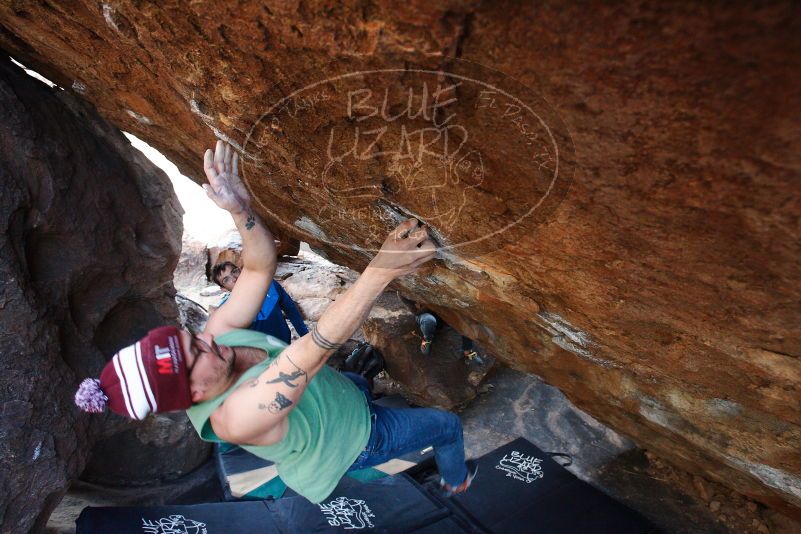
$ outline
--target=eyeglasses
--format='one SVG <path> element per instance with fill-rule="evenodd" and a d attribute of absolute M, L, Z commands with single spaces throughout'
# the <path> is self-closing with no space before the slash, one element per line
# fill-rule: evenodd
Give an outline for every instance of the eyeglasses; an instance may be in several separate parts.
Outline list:
<path fill-rule="evenodd" d="M 232 281 L 232 277 L 234 276 L 238 277 L 241 272 L 241 271 L 238 267 L 234 267 L 236 268 L 231 269 L 228 275 L 227 275 L 221 279 L 222 284 L 225 285 Z"/>
<path fill-rule="evenodd" d="M 190 350 L 194 358 L 192 364 L 188 370 L 188 374 L 191 375 L 193 369 L 199 358 L 202 353 L 211 353 L 218 357 L 220 360 L 224 360 L 220 353 L 219 348 L 213 340 L 211 346 L 200 338 L 199 338 L 197 334 L 189 330 L 191 337 L 190 346 Z"/>

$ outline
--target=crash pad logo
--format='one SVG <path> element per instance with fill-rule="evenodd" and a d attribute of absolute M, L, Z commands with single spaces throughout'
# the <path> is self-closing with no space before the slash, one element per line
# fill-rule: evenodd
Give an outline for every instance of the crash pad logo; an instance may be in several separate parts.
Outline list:
<path fill-rule="evenodd" d="M 334 526 L 341 527 L 345 530 L 373 528 L 374 526 L 370 519 L 376 517 L 363 500 L 351 499 L 341 496 L 325 504 L 318 505 L 328 521 L 329 525 Z"/>
<path fill-rule="evenodd" d="M 503 246 L 546 220 L 564 198 L 572 178 L 574 163 L 572 139 L 557 113 L 537 92 L 499 72 L 468 61 L 454 60 L 445 67 L 376 64 L 375 58 L 346 60 L 287 78 L 303 82 L 289 87 L 277 86 L 265 103 L 265 110 L 249 131 L 243 146 L 243 176 L 253 198 L 279 223 L 292 226 L 291 232 L 308 234 L 307 240 L 363 251 L 376 252 L 391 229 L 401 220 L 412 216 L 426 223 L 439 249 L 465 255 L 481 255 Z"/>
<path fill-rule="evenodd" d="M 182 515 L 172 515 L 156 520 L 148 520 L 142 517 L 142 529 L 145 534 L 207 534 L 207 528 L 205 523 L 186 518 Z"/>
<path fill-rule="evenodd" d="M 531 483 L 544 477 L 541 465 L 542 460 L 533 456 L 529 456 L 517 451 L 512 451 L 511 453 L 504 456 L 494 468 L 505 472 L 507 477 L 527 483 Z"/>

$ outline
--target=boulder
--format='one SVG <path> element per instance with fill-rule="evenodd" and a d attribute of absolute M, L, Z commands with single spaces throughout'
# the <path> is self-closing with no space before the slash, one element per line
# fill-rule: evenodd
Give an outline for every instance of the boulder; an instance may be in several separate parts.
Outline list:
<path fill-rule="evenodd" d="M 308 323 L 316 323 L 331 303 L 356 280 L 358 274 L 348 268 L 336 265 L 314 253 L 306 251 L 300 251 L 297 258 L 289 259 L 279 262 L 275 276 L 287 292 L 297 304 L 301 314 Z"/>
<path fill-rule="evenodd" d="M 208 319 L 209 315 L 208 311 L 202 305 L 187 297 L 180 294 L 176 294 L 176 302 L 179 314 L 179 323 L 181 327 L 187 329 L 191 332 L 202 332 Z"/>
<path fill-rule="evenodd" d="M 205 243 L 194 239 L 185 232 L 182 238 L 182 246 L 180 258 L 174 274 L 173 282 L 178 293 L 177 298 L 178 309 L 180 314 L 180 321 L 182 325 L 192 324 L 196 326 L 205 322 L 212 307 L 220 301 L 223 291 L 219 286 L 209 281 L 208 277 L 209 265 L 209 250 Z"/>
<path fill-rule="evenodd" d="M 95 104 L 101 115 L 160 150 L 188 176 L 203 179 L 199 155 L 219 137 L 244 150 L 245 178 L 267 222 L 325 252 L 331 260 L 361 272 L 393 223 L 410 214 L 425 219 L 442 251 L 439 260 L 395 285 L 404 295 L 429 306 L 458 330 L 476 339 L 507 364 L 542 377 L 599 420 L 687 470 L 721 482 L 767 504 L 801 514 L 801 408 L 798 401 L 801 378 L 801 244 L 798 240 L 801 106 L 796 73 L 801 69 L 801 10 L 791 1 L 655 5 L 641 0 L 604 4 L 478 2 L 473 0 L 397 3 L 239 2 L 153 4 L 128 0 L 102 3 L 79 1 L 63 4 L 33 1 L 0 3 L 0 45 L 18 60 Z"/>
<path fill-rule="evenodd" d="M 96 376 L 113 352 L 155 327 L 172 321 L 176 314 L 172 276 L 178 257 L 181 229 L 181 210 L 166 176 L 131 146 L 124 136 L 73 95 L 35 80 L 5 58 L 0 60 L 0 251 L 0 309 L 0 352 L 2 356 L 0 386 L 0 488 L 0 532 L 40 532 L 71 480 L 81 474 L 90 456 L 105 454 L 93 447 L 106 426 L 105 417 L 81 413 L 72 401 L 75 390 L 83 377 Z M 121 464 L 131 459 L 123 455 L 106 457 Z M 186 471 L 199 461 L 196 455 L 181 467 Z M 136 469 L 136 461 L 126 464 L 127 469 Z M 123 425 L 135 432 L 130 422 Z"/>
<path fill-rule="evenodd" d="M 462 405 L 476 397 L 481 382 L 491 368 L 493 361 L 489 355 L 483 354 L 485 361 L 482 365 L 473 364 L 464 359 L 462 353 L 462 335 L 447 325 L 442 325 L 438 330 L 429 354 L 425 355 L 420 352 L 421 337 L 415 321 L 415 314 L 395 292 L 386 292 L 377 301 L 363 327 L 364 336 L 367 342 L 380 349 L 385 359 L 385 368 L 390 377 L 402 386 L 402 394 L 412 403 L 421 406 L 429 406 L 449 410 Z"/>
<path fill-rule="evenodd" d="M 180 258 L 173 277 L 173 281 L 177 291 L 190 299 L 199 300 L 202 290 L 210 285 L 207 275 L 208 271 L 208 249 L 205 243 L 194 239 L 185 233 L 182 237 L 182 241 Z"/>
<path fill-rule="evenodd" d="M 177 479 L 193 471 L 210 457 L 211 448 L 209 444 L 198 439 L 196 431 L 183 412 L 150 415 L 140 423 L 133 425 L 121 420 L 117 425 L 107 424 L 94 449 L 92 456 L 80 477 L 82 481 L 106 487 L 129 488 L 139 486 L 154 486 Z"/>

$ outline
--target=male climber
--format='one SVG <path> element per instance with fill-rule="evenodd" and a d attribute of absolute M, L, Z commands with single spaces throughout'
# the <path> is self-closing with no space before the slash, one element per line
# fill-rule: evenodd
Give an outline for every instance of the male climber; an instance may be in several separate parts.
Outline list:
<path fill-rule="evenodd" d="M 268 293 L 255 319 L 248 328 L 274 336 L 288 344 L 291 340 L 291 334 L 285 320 L 284 315 L 290 320 L 299 336 L 303 336 L 309 332 L 295 303 L 277 281 L 273 280 L 269 287 Z M 219 307 L 226 303 L 241 273 L 241 269 L 228 260 L 215 265 L 212 270 L 212 278 L 220 287 L 228 291 L 218 306 Z"/>
<path fill-rule="evenodd" d="M 376 299 L 393 279 L 413 272 L 435 256 L 435 248 L 426 231 L 414 218 L 402 222 L 390 235 L 355 283 L 332 303 L 309 334 L 289 346 L 261 333 L 245 330 L 259 311 L 276 268 L 276 253 L 272 235 L 251 209 L 249 195 L 238 175 L 238 157 L 228 145 L 218 141 L 215 151 L 207 150 L 204 159 L 208 196 L 220 207 L 230 212 L 243 238 L 243 269 L 227 303 L 210 318 L 203 332 L 196 335 L 170 326 L 156 329 L 136 343 L 117 352 L 103 370 L 100 379 L 85 379 L 76 394 L 76 404 L 86 411 L 99 412 L 107 406 L 119 414 L 142 420 L 150 412 L 185 410 L 203 440 L 232 442 L 255 454 L 276 463 L 279 474 L 288 487 L 316 503 L 328 497 L 346 471 L 372 466 L 426 446 L 433 446 L 444 493 L 461 493 L 469 487 L 477 469 L 475 462 L 465 462 L 461 424 L 454 414 L 434 409 L 391 409 L 372 404 L 363 382 L 359 384 L 325 365 L 329 356 L 363 323 Z"/>

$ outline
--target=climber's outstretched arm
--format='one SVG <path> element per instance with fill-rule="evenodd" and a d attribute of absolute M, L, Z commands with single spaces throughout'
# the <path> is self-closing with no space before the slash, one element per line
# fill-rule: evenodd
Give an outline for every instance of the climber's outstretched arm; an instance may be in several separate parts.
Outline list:
<path fill-rule="evenodd" d="M 329 306 L 312 331 L 287 347 L 260 376 L 244 383 L 213 413 L 210 420 L 216 435 L 224 441 L 240 444 L 269 445 L 278 442 L 286 433 L 287 417 L 302 396 L 309 382 L 339 345 L 345 342 L 364 321 L 377 298 L 394 278 L 414 272 L 423 264 L 434 257 L 436 250 L 425 229 L 414 230 L 418 221 L 409 219 L 396 228 L 387 239 L 379 252 L 355 283 Z"/>
<path fill-rule="evenodd" d="M 210 318 L 204 331 L 216 336 L 235 328 L 246 328 L 252 323 L 262 306 L 275 272 L 277 259 L 273 235 L 251 208 L 249 192 L 239 177 L 238 168 L 238 155 L 229 144 L 218 141 L 214 152 L 207 150 L 204 156 L 204 169 L 210 184 L 203 184 L 208 196 L 219 207 L 230 212 L 242 238 L 243 244 L 242 260 L 243 265 L 236 284 L 225 306 L 218 309 Z"/>

